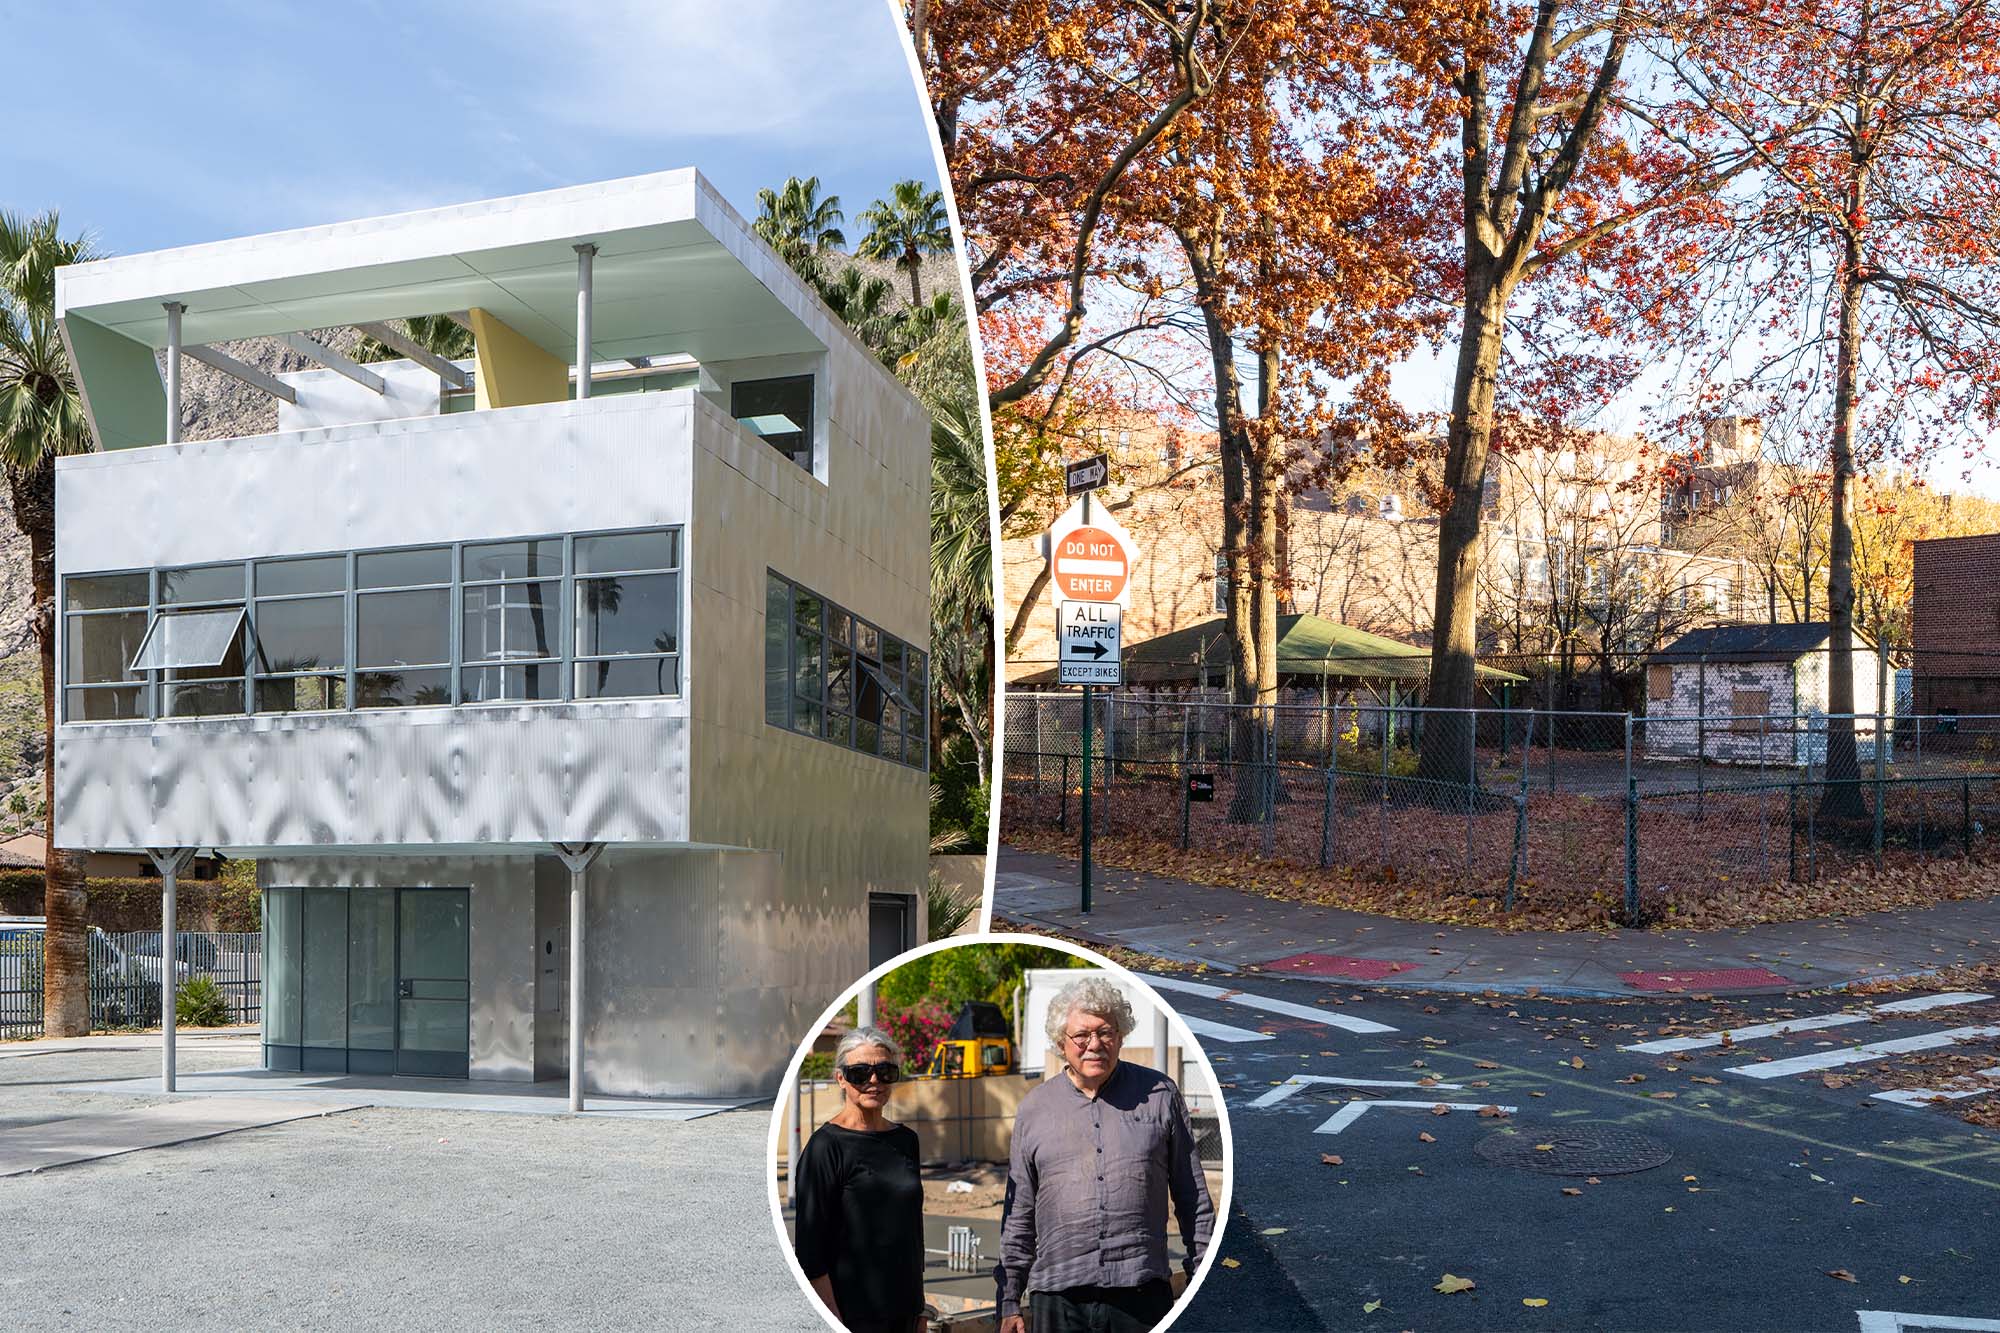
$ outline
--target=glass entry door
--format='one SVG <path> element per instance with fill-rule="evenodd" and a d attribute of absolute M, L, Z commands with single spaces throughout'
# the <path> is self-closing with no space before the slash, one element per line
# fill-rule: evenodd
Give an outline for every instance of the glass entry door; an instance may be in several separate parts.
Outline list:
<path fill-rule="evenodd" d="M 463 889 L 403 889 L 398 892 L 397 1008 L 396 1073 L 465 1078 L 469 1070 L 469 893 Z"/>

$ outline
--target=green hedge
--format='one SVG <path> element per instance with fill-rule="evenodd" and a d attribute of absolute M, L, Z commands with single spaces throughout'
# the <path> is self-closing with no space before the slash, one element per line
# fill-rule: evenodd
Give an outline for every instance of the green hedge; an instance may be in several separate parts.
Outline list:
<path fill-rule="evenodd" d="M 260 929 L 260 902 L 254 883 L 254 866 L 248 862 L 229 862 L 216 880 L 181 880 L 176 897 L 183 929 L 195 929 L 199 921 L 214 920 L 213 929 L 224 931 L 255 931 Z M 160 925 L 160 880 L 148 877 L 87 878 L 86 923 L 109 932 L 158 929 Z M 43 870 L 28 868 L 0 869 L 0 914 L 42 915 L 45 907 L 45 876 Z"/>

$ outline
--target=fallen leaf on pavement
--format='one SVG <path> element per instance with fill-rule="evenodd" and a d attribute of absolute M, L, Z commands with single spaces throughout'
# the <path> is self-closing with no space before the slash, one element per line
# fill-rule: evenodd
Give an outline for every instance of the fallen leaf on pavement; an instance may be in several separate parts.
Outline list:
<path fill-rule="evenodd" d="M 1437 1141 L 1434 1136 L 1427 1132 L 1420 1132 L 1420 1141 L 1427 1143 L 1434 1143 Z"/>
<path fill-rule="evenodd" d="M 1561 1194 L 1568 1196 L 1580 1196 L 1582 1193 L 1582 1189 L 1575 1187 L 1562 1187 Z"/>
<path fill-rule="evenodd" d="M 1715 1078 L 1703 1075 L 1695 1075 L 1690 1077 L 1690 1082 L 1712 1085 L 1719 1085 L 1720 1080 Z"/>
<path fill-rule="evenodd" d="M 1586 1178 L 1586 1184 L 1593 1185 L 1597 1185 L 1602 1183 L 1601 1178 L 1593 1176 Z"/>
<path fill-rule="evenodd" d="M 1635 1073 L 1624 1078 L 1615 1081 L 1622 1084 L 1635 1084 L 1645 1082 L 1647 1077 L 1643 1074 Z"/>
<path fill-rule="evenodd" d="M 1546 1307 L 1549 1303 L 1546 1298 L 1523 1298 L 1521 1303 L 1525 1306 L 1535 1308 Z"/>
<path fill-rule="evenodd" d="M 1574 1069 L 1580 1070 L 1586 1067 L 1585 1063 L 1580 1056 L 1573 1056 L 1568 1063 Z"/>
<path fill-rule="evenodd" d="M 1381 1308 L 1382 1304 L 1381 1300 L 1375 1300 L 1364 1304 L 1362 1308 L 1364 1313 L 1373 1313 Z"/>
<path fill-rule="evenodd" d="M 1289 1229 L 1282 1227 L 1275 1227 L 1263 1229 L 1260 1234 L 1267 1236 L 1271 1236 L 1283 1234 Z"/>
<path fill-rule="evenodd" d="M 1484 1060 L 1475 1061 L 1475 1067 L 1480 1069 L 1491 1070 L 1499 1069 L 1501 1067 L 1498 1063 Z"/>
<path fill-rule="evenodd" d="M 1446 1273 L 1440 1282 L 1434 1285 L 1434 1290 L 1442 1294 L 1454 1294 L 1474 1289 L 1476 1285 L 1475 1281 Z"/>
<path fill-rule="evenodd" d="M 1542 1152 L 1553 1151 L 1555 1145 L 1551 1143 L 1539 1143 L 1533 1146 L 1535 1151 Z"/>
<path fill-rule="evenodd" d="M 1233 1258 L 1224 1258 L 1221 1262 L 1225 1268 L 1237 1268 L 1241 1266 L 1239 1261 Z"/>
<path fill-rule="evenodd" d="M 1435 1116 L 1441 1116 L 1448 1115 L 1450 1111 L 1449 1105 L 1440 1103 L 1432 1106 L 1431 1113 Z"/>
<path fill-rule="evenodd" d="M 1850 1271 L 1843 1269 L 1828 1270 L 1827 1275 L 1835 1279 L 1851 1283 L 1857 1283 L 1858 1279 Z"/>
<path fill-rule="evenodd" d="M 1484 1118 L 1507 1118 L 1508 1113 L 1502 1110 L 1496 1105 L 1489 1105 L 1479 1107 L 1477 1114 Z"/>
<path fill-rule="evenodd" d="M 1344 1165 L 1343 1159 L 1340 1155 L 1321 1153 L 1321 1159 L 1322 1163 L 1328 1165 L 1335 1166 Z"/>

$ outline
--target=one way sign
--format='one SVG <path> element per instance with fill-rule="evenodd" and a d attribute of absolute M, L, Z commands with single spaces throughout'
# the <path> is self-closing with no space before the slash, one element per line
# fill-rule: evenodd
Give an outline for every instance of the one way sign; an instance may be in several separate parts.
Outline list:
<path fill-rule="evenodd" d="M 1063 684 L 1122 685 L 1121 653 L 1121 608 L 1114 603 L 1068 601 L 1058 604 L 1059 632 L 1059 682 Z"/>

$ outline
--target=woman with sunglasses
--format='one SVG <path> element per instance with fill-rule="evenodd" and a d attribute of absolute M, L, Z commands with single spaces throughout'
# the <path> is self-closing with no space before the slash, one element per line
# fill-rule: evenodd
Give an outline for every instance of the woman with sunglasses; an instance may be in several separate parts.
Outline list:
<path fill-rule="evenodd" d="M 925 1333 L 923 1205 L 918 1136 L 909 1127 L 891 1122 L 883 1113 L 900 1073 L 900 1049 L 888 1035 L 870 1026 L 846 1033 L 834 1051 L 835 1078 L 843 1096 L 843 1107 L 811 1135 L 800 1156 L 793 1194 L 796 1213 L 795 1251 L 803 1272 L 829 1311 L 853 1333 Z"/>

